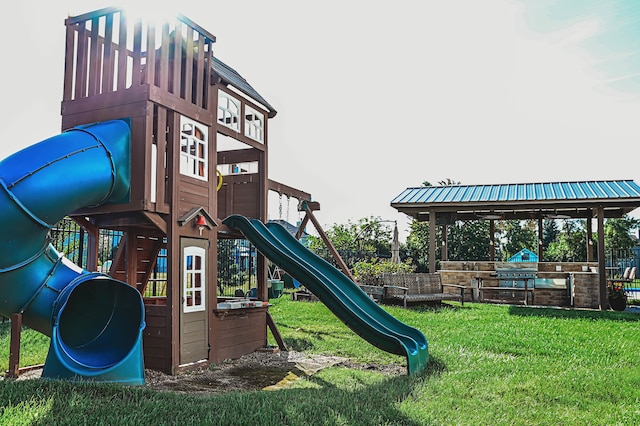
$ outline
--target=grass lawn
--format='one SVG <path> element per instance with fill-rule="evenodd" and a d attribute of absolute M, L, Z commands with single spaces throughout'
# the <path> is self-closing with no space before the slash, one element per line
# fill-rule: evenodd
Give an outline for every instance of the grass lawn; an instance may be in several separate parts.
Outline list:
<path fill-rule="evenodd" d="M 0 381 L 0 424 L 135 424 L 392 425 L 459 424 L 466 425 L 520 425 L 543 424 L 640 425 L 640 315 L 632 313 L 581 311 L 466 303 L 463 308 L 456 302 L 439 309 L 385 307 L 393 316 L 423 331 L 429 342 L 430 362 L 426 371 L 414 376 L 388 376 L 377 372 L 334 367 L 323 370 L 283 390 L 236 393 L 202 397 L 157 392 L 140 387 L 40 381 Z M 292 302 L 285 296 L 274 300 L 271 312 L 288 346 L 293 350 L 342 356 L 358 363 L 405 363 L 404 358 L 383 352 L 364 341 L 335 318 L 325 306 L 316 302 Z M 0 367 L 7 369 L 8 351 L 8 326 L 0 325 L 1 348 Z M 31 350 L 38 352 L 36 342 Z"/>

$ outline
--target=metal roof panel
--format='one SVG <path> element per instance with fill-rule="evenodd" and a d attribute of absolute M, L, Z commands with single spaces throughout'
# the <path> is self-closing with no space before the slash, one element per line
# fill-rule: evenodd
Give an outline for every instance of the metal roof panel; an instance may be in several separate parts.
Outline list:
<path fill-rule="evenodd" d="M 620 180 L 616 181 L 551 182 L 514 184 L 474 185 L 451 185 L 407 188 L 392 200 L 393 204 L 416 203 L 420 204 L 437 203 L 456 203 L 528 201 L 582 200 L 631 198 L 640 198 L 640 186 L 632 180 Z"/>

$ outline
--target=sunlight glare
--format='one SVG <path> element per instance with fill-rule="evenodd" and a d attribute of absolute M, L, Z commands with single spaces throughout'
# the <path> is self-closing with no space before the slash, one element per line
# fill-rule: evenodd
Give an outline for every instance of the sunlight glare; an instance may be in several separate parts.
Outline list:
<path fill-rule="evenodd" d="M 145 2 L 132 2 L 122 7 L 122 8 L 129 20 L 134 21 L 140 20 L 155 26 L 160 26 L 165 23 L 173 23 L 180 14 L 175 6 L 170 3 L 155 3 L 151 6 Z"/>

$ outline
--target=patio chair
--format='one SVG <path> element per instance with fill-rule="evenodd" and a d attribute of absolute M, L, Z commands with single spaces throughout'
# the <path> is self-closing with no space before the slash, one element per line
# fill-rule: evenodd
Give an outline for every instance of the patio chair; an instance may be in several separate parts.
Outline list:
<path fill-rule="evenodd" d="M 628 279 L 631 271 L 631 269 L 630 267 L 626 267 L 622 276 L 622 277 L 619 279 L 623 281 Z"/>
<path fill-rule="evenodd" d="M 637 268 L 635 267 L 629 268 L 631 267 L 627 267 L 624 273 L 622 278 L 618 278 L 613 280 L 614 282 L 618 282 L 623 283 L 625 289 L 629 287 L 628 284 L 629 284 L 634 282 L 636 278 Z"/>

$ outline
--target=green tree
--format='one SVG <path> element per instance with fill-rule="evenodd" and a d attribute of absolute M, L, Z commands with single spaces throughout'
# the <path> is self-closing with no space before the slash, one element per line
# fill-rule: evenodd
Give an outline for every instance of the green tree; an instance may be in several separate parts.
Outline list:
<path fill-rule="evenodd" d="M 534 252 L 537 252 L 537 235 L 534 221 L 530 220 L 508 220 L 503 223 L 503 230 L 505 242 L 503 246 L 503 260 L 506 260 L 524 248 L 528 249 Z"/>
<path fill-rule="evenodd" d="M 558 239 L 560 232 L 556 219 L 550 219 L 548 220 L 543 220 L 543 228 L 542 249 L 544 254 L 547 251 L 551 243 L 555 242 Z"/>
<path fill-rule="evenodd" d="M 414 266 L 417 272 L 427 272 L 429 268 L 429 222 L 420 222 L 416 220 L 413 220 L 410 226 L 410 231 L 406 241 L 407 251 L 407 256 L 411 258 Z M 437 232 L 436 235 L 436 258 L 440 258 L 442 244 L 441 243 L 441 234 Z"/>
<path fill-rule="evenodd" d="M 640 225 L 640 220 L 632 218 L 626 215 L 622 218 L 607 219 L 604 224 L 605 238 L 605 249 L 610 250 L 612 249 L 627 250 L 633 247 L 637 243 L 631 236 L 632 231 L 637 230 Z"/>
<path fill-rule="evenodd" d="M 328 229 L 324 231 L 327 237 L 350 269 L 357 261 L 370 261 L 374 259 L 391 257 L 391 243 L 394 223 L 380 219 L 380 217 L 372 217 L 358 219 L 355 223 L 349 220 L 346 224 L 334 224 Z M 320 237 L 309 235 L 309 247 L 313 252 L 330 261 L 332 260 L 324 241 Z"/>
<path fill-rule="evenodd" d="M 490 225 L 489 221 L 474 220 L 470 221 L 458 221 L 452 226 L 448 226 L 448 259 L 453 260 L 489 260 L 490 256 Z"/>
<path fill-rule="evenodd" d="M 586 221 L 570 219 L 563 221 L 561 230 L 556 241 L 550 243 L 548 248 L 543 256 L 551 261 L 586 261 Z"/>

